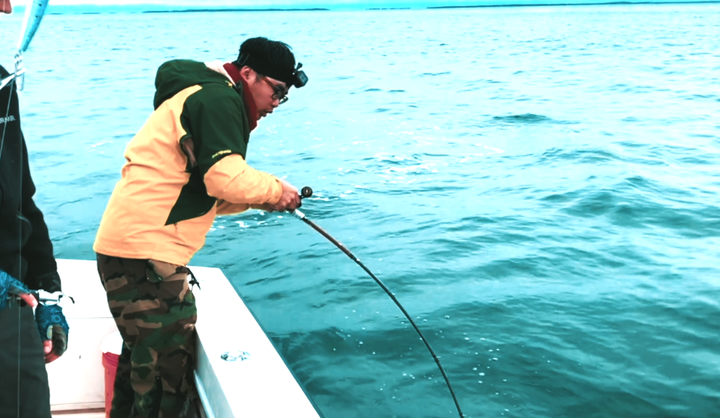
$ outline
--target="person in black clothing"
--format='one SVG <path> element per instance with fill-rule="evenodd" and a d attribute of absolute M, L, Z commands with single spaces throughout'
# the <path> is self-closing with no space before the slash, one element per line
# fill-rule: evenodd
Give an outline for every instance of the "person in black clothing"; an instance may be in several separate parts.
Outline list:
<path fill-rule="evenodd" d="M 42 214 L 33 201 L 35 186 L 30 175 L 27 150 L 21 129 L 18 99 L 14 80 L 0 90 L 0 377 L 0 418 L 51 418 L 50 410 L 48 378 L 45 364 L 53 361 L 63 354 L 67 347 L 68 328 L 60 307 L 39 305 L 32 292 L 41 289 L 51 293 L 61 292 L 61 284 L 47 227 Z M 0 12 L 9 13 L 12 8 L 8 0 L 0 0 Z M 8 71 L 0 65 L 0 81 L 9 77 Z"/>

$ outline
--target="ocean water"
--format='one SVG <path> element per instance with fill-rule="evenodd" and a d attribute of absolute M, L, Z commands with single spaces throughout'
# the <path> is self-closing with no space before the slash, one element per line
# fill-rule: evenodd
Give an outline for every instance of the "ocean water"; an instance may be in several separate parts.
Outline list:
<path fill-rule="evenodd" d="M 261 35 L 290 42 L 311 80 L 252 133 L 248 157 L 251 165 L 316 191 L 301 210 L 356 254 L 393 291 L 439 355 L 467 417 L 715 417 L 720 412 L 720 118 L 720 6 L 714 5 L 593 6 L 435 10 L 76 15 L 48 15 L 24 60 L 28 71 L 21 104 L 39 205 L 45 212 L 58 258 L 94 259 L 91 242 L 123 163 L 123 149 L 151 112 L 155 69 L 167 59 L 232 60 L 242 39 Z M 221 267 L 257 318 L 324 417 L 451 417 L 459 415 L 432 357 L 392 301 L 359 267 L 312 229 L 288 214 L 250 213 L 218 219 L 192 264 Z M 9 68 L 21 15 L 0 19 L 0 62 Z"/>

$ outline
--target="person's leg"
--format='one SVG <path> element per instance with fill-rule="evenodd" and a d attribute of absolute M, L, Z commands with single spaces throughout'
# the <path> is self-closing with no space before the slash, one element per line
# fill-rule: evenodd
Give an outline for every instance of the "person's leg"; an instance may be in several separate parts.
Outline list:
<path fill-rule="evenodd" d="M 0 377 L 0 418 L 17 418 L 18 414 L 22 418 L 51 418 L 48 379 L 45 367 L 43 348 L 34 318 L 32 308 L 27 306 L 20 308 L 18 302 L 14 302 L 0 313 Z"/>
<path fill-rule="evenodd" d="M 119 379 L 126 380 L 128 375 L 134 395 L 133 407 L 128 416 L 155 418 L 175 418 L 185 416 L 193 388 L 192 372 L 194 367 L 196 306 L 187 281 L 188 270 L 184 267 L 175 266 L 165 263 L 123 259 L 98 255 L 98 267 L 105 284 L 111 310 L 125 342 L 125 346 L 119 362 L 125 364 L 122 373 L 119 365 L 116 389 L 120 383 Z M 127 406 L 126 400 L 121 404 L 113 399 L 113 411 Z M 119 389 L 126 391 L 126 384 Z"/>
<path fill-rule="evenodd" d="M 140 260 L 127 260 L 115 257 L 110 257 L 98 254 L 97 259 L 98 272 L 103 286 L 105 288 L 111 313 L 123 338 L 123 346 L 118 362 L 115 381 L 113 387 L 113 397 L 110 418 L 129 418 L 135 416 L 131 413 L 135 398 L 135 393 L 132 386 L 131 377 L 132 370 L 131 361 L 131 355 L 134 344 L 134 338 L 127 333 L 126 325 L 122 315 L 123 310 L 137 296 L 136 281 L 136 276 L 144 277 L 146 261 Z"/>
<path fill-rule="evenodd" d="M 139 286 L 139 293 L 151 294 L 154 290 L 157 302 L 146 306 L 135 314 L 143 317 L 143 324 L 138 326 L 139 334 L 136 348 L 133 354 L 133 370 L 139 374 L 150 373 L 156 378 L 153 387 L 149 392 L 147 386 L 143 387 L 146 391 L 141 402 L 152 403 L 157 397 L 156 388 L 162 388 L 162 399 L 158 418 L 185 417 L 194 385 L 193 376 L 195 357 L 195 325 L 197 314 L 194 297 L 188 285 L 188 268 L 155 261 L 149 261 L 148 281 Z M 136 387 L 136 394 L 140 392 Z"/>

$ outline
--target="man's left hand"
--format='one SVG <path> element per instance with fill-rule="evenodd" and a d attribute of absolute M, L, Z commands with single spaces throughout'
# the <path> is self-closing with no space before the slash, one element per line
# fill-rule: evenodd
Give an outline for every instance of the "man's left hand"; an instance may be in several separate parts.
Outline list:
<path fill-rule="evenodd" d="M 69 327 L 60 306 L 56 305 L 39 305 L 36 310 L 35 314 L 36 320 L 44 348 L 45 363 L 49 363 L 59 358 L 66 351 L 68 342 Z"/>

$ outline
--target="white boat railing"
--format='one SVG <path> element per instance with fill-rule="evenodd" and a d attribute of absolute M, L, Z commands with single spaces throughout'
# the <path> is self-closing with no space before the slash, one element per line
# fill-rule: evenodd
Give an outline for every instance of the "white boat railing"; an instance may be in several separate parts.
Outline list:
<path fill-rule="evenodd" d="M 200 289 L 194 288 L 198 309 L 197 338 L 197 356 L 195 379 L 207 418 L 258 417 L 321 417 L 269 339 L 222 272 L 216 268 L 190 267 L 200 283 Z M 58 269 L 62 279 L 64 292 L 74 298 L 76 304 L 63 307 L 70 326 L 68 350 L 61 358 L 48 365 L 52 412 L 94 410 L 104 408 L 105 394 L 104 387 L 105 371 L 102 364 L 101 343 L 106 336 L 116 331 L 97 272 L 95 261 L 73 260 L 58 260 Z"/>

